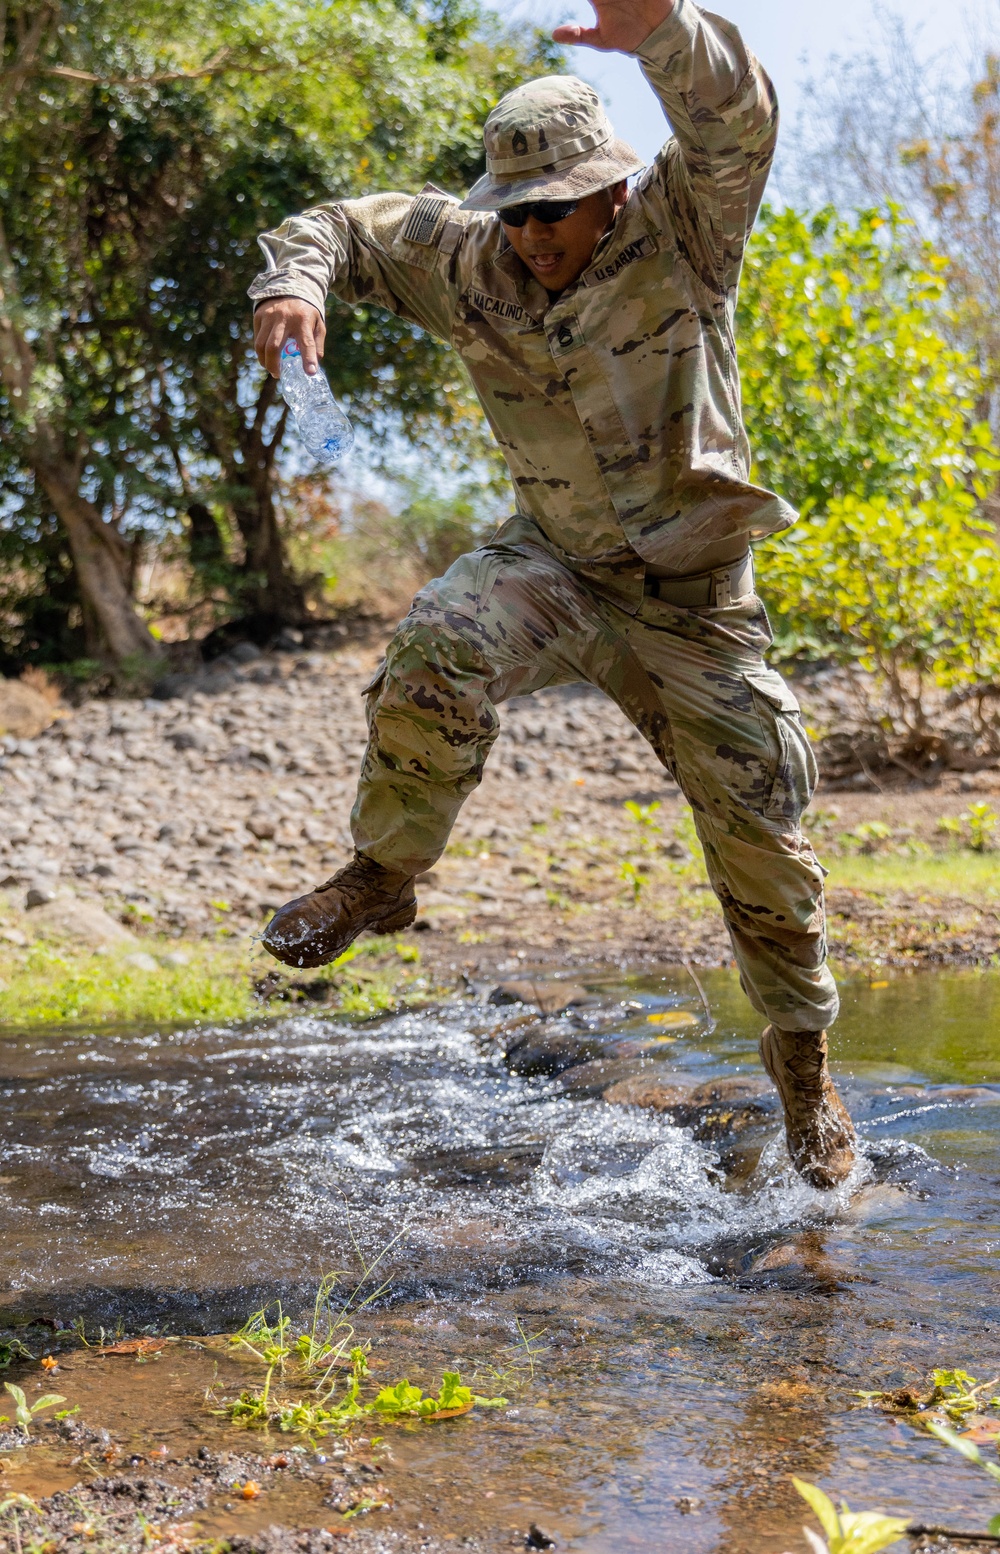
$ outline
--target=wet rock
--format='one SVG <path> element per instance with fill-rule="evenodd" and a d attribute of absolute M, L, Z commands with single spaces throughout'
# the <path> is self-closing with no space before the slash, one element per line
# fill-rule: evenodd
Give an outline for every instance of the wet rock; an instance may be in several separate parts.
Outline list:
<path fill-rule="evenodd" d="M 82 1447 L 94 1446 L 106 1450 L 112 1446 L 112 1438 L 108 1430 L 104 1428 L 94 1429 L 82 1419 L 71 1417 L 57 1421 L 58 1434 L 64 1439 Z"/>
<path fill-rule="evenodd" d="M 648 1076 L 648 1071 L 614 1083 L 604 1090 L 604 1099 L 613 1105 L 633 1105 L 660 1112 L 673 1112 L 688 1106 L 693 1092 L 692 1087 L 676 1084 L 669 1084 Z"/>
<path fill-rule="evenodd" d="M 612 1104 L 638 1106 L 668 1114 L 679 1125 L 691 1128 L 694 1138 L 700 1142 L 722 1143 L 731 1141 L 748 1131 L 771 1120 L 776 1104 L 771 1088 L 766 1081 L 752 1077 L 724 1077 L 696 1087 L 664 1083 L 641 1073 L 611 1086 L 604 1093 L 604 1099 Z M 733 1160 L 734 1169 L 739 1169 L 741 1161 Z"/>
<path fill-rule="evenodd" d="M 720 1105 L 743 1103 L 765 1096 L 773 1096 L 773 1088 L 767 1080 L 751 1076 L 733 1076 L 713 1080 L 695 1088 L 691 1093 L 690 1101 L 693 1106 Z"/>
<path fill-rule="evenodd" d="M 643 1057 L 615 1057 L 604 1057 L 581 1063 L 564 1072 L 560 1079 L 560 1089 L 565 1093 L 583 1096 L 601 1094 L 618 1085 L 642 1079 L 647 1085 L 655 1082 L 656 1064 Z"/>
<path fill-rule="evenodd" d="M 556 1540 L 536 1524 L 532 1523 L 525 1538 L 525 1548 L 533 1550 L 553 1549 L 557 1547 Z"/>
<path fill-rule="evenodd" d="M 573 1033 L 553 1033 L 542 1027 L 537 1027 L 521 1036 L 505 1054 L 505 1059 L 511 1071 L 525 1077 L 548 1075 L 555 1076 L 595 1058 L 600 1054 L 602 1044 L 595 1038 Z"/>
<path fill-rule="evenodd" d="M 928 1089 L 918 1089 L 918 1087 L 905 1087 L 897 1093 L 910 1093 L 918 1095 L 923 1102 L 936 1105 L 961 1106 L 1000 1105 L 1000 1086 L 936 1086 Z"/>
<path fill-rule="evenodd" d="M 530 980 L 503 981 L 491 990 L 488 1001 L 491 1005 L 502 1006 L 520 1003 L 533 1005 L 546 1015 L 551 1015 L 594 1002 L 593 997 L 586 989 L 570 984 L 543 983 Z"/>
<path fill-rule="evenodd" d="M 413 1157 L 410 1164 L 413 1172 L 430 1185 L 444 1188 L 468 1185 L 485 1186 L 517 1185 L 529 1179 L 541 1162 L 545 1151 L 544 1141 L 502 1147 L 471 1150 L 441 1150 L 431 1154 Z"/>
<path fill-rule="evenodd" d="M 58 715 L 57 705 L 35 688 L 21 681 L 0 679 L 0 734 L 7 734 L 17 739 L 30 740 L 34 739 L 52 724 Z"/>

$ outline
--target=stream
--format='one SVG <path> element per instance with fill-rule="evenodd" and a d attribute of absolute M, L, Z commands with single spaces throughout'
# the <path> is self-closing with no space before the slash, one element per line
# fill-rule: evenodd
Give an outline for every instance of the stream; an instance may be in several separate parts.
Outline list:
<path fill-rule="evenodd" d="M 1000 1508 L 991 1480 L 931 1438 L 856 1397 L 860 1391 L 923 1385 L 932 1367 L 962 1368 L 985 1380 L 1000 1374 L 1000 973 L 927 973 L 848 982 L 832 1045 L 833 1069 L 863 1138 L 863 1159 L 844 1190 L 813 1193 L 791 1173 L 773 1106 L 718 1107 L 704 1127 L 683 1126 L 667 1113 L 608 1103 L 600 1092 L 619 1075 L 694 1086 L 759 1076 L 756 1021 L 730 972 L 699 973 L 708 1009 L 686 970 L 632 978 L 594 968 L 581 1005 L 544 1020 L 522 1005 L 492 1006 L 480 988 L 454 1003 L 368 1022 L 299 1011 L 239 1028 L 5 1030 L 0 1037 L 0 1333 L 51 1334 L 76 1322 L 88 1336 L 150 1332 L 187 1338 L 141 1366 L 67 1346 L 52 1380 L 87 1420 L 148 1454 L 246 1446 L 247 1436 L 209 1409 L 204 1389 L 247 1385 L 247 1361 L 197 1339 L 233 1330 L 274 1297 L 297 1315 L 331 1269 L 376 1298 L 351 1318 L 389 1380 L 405 1375 L 430 1388 L 447 1368 L 511 1400 L 508 1407 L 390 1431 L 394 1509 L 364 1518 L 371 1548 L 521 1548 L 533 1523 L 562 1550 L 769 1554 L 804 1550 L 805 1509 L 789 1481 L 795 1473 L 853 1506 L 981 1530 Z M 198 1525 L 218 1536 L 281 1521 L 325 1527 L 330 1516 L 303 1485 L 269 1491 L 260 1504 L 215 1506 Z M 68 1453 L 52 1433 L 10 1467 L 0 1486 L 40 1494 L 75 1482 Z M 504 1053 L 525 1040 L 578 1055 L 564 1072 L 514 1072 Z"/>

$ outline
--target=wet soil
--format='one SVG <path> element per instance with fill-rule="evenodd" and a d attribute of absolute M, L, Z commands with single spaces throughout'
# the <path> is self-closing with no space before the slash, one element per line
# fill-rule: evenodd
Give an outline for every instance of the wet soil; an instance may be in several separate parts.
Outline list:
<path fill-rule="evenodd" d="M 56 1390 L 78 1414 L 0 1441 L 0 1492 L 30 1495 L 42 1508 L 5 1512 L 0 1540 L 54 1550 L 168 1548 L 254 1550 L 516 1548 L 799 1554 L 806 1512 L 789 1479 L 803 1476 L 859 1509 L 884 1509 L 927 1525 L 982 1531 L 998 1506 L 990 1480 L 907 1419 L 884 1414 L 859 1392 L 923 1386 L 933 1366 L 960 1367 L 985 1380 L 1000 1373 L 997 1224 L 1000 1220 L 1000 977 L 987 973 L 887 976 L 848 983 L 833 1057 L 863 1141 L 863 1159 L 845 1190 L 818 1195 L 793 1177 L 755 1053 L 756 1023 L 729 972 L 628 977 L 595 965 L 530 981 L 519 1002 L 489 1002 L 490 983 L 443 1007 L 364 1024 L 314 1013 L 231 1028 L 3 1033 L 0 1104 L 0 1326 L 28 1350 L 4 1373 L 32 1399 Z M 430 1392 L 447 1369 L 509 1405 L 440 1421 L 360 1422 L 344 1436 L 312 1437 L 235 1427 L 220 1410 L 244 1388 L 262 1389 L 265 1365 L 219 1337 L 277 1296 L 297 1318 L 331 1268 L 362 1288 L 350 1321 L 371 1350 L 373 1388 L 408 1378 Z M 138 1354 L 99 1354 L 103 1340 L 141 1334 L 157 1339 Z M 275 1384 L 289 1397 L 310 1393 L 292 1370 Z M 370 1281 L 357 1271 L 384 1254 Z"/>

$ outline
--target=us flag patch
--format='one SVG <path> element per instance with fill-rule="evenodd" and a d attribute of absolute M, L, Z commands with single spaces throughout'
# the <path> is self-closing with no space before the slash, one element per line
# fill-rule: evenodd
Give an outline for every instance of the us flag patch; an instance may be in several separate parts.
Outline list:
<path fill-rule="evenodd" d="M 427 246 L 432 245 L 442 223 L 442 219 L 452 202 L 446 198 L 431 196 L 420 196 L 416 198 L 403 230 L 402 237 L 408 241 Z"/>

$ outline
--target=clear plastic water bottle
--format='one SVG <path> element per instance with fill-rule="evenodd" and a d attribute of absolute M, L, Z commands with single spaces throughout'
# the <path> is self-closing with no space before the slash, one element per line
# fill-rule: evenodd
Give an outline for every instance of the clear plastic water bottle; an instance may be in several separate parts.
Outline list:
<path fill-rule="evenodd" d="M 331 466 L 352 448 L 354 441 L 353 427 L 333 396 L 326 378 L 321 369 L 311 376 L 306 373 L 298 343 L 293 339 L 288 339 L 283 346 L 280 362 L 279 390 L 290 410 L 300 437 L 308 450 L 321 466 Z"/>

